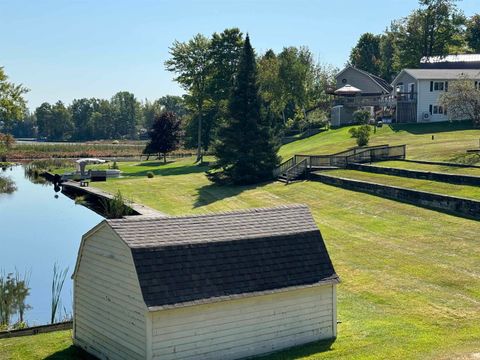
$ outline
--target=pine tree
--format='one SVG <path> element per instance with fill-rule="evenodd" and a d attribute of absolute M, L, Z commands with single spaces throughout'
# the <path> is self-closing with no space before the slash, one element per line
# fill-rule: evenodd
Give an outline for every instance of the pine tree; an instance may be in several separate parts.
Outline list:
<path fill-rule="evenodd" d="M 268 121 L 262 112 L 261 101 L 258 92 L 256 67 L 254 51 L 247 36 L 243 48 L 233 91 L 229 103 L 228 114 L 224 124 L 219 130 L 218 139 L 214 146 L 213 151 L 218 161 L 207 174 L 210 179 L 216 182 L 225 182 L 237 184 L 252 184 L 271 179 L 273 171 L 279 163 L 279 159 L 277 155 L 278 145 Z"/>

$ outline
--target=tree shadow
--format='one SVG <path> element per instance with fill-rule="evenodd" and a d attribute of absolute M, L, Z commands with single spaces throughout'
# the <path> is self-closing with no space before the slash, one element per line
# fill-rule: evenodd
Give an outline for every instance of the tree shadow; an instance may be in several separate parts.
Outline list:
<path fill-rule="evenodd" d="M 98 360 L 98 358 L 88 353 L 82 349 L 74 345 L 72 345 L 67 348 L 56 352 L 44 358 L 44 360 Z"/>
<path fill-rule="evenodd" d="M 301 358 L 305 358 L 323 352 L 332 351 L 332 346 L 336 339 L 323 340 L 311 343 L 304 345 L 298 346 L 282 351 L 265 356 L 257 357 L 256 360 L 287 360 Z"/>
<path fill-rule="evenodd" d="M 230 185 L 221 185 L 213 183 L 202 187 L 198 189 L 198 195 L 196 200 L 194 204 L 194 208 L 202 207 L 227 198 L 234 197 L 238 195 L 244 191 L 254 189 L 262 184 L 240 186 Z"/>
<path fill-rule="evenodd" d="M 133 177 L 145 177 L 150 172 L 155 175 L 162 176 L 166 176 L 183 175 L 197 173 L 205 172 L 210 168 L 206 165 L 191 165 L 163 168 L 165 167 L 161 167 L 170 163 L 165 164 L 163 162 L 155 163 L 141 164 L 137 166 L 160 166 L 155 169 L 150 169 L 142 171 L 129 173 L 125 171 L 125 175 Z"/>
<path fill-rule="evenodd" d="M 453 121 L 451 122 L 444 122 L 422 123 L 396 124 L 389 124 L 388 126 L 395 132 L 404 131 L 416 135 L 438 133 L 443 132 L 447 132 L 467 130 L 474 129 L 472 121 Z"/>

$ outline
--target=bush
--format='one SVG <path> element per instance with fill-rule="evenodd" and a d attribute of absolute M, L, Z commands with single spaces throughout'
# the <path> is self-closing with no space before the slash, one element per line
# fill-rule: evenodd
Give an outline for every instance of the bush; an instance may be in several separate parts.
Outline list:
<path fill-rule="evenodd" d="M 116 161 L 115 160 L 111 166 L 111 169 L 115 169 L 118 170 L 119 169 L 118 165 Z"/>
<path fill-rule="evenodd" d="M 370 113 L 369 111 L 360 109 L 361 110 L 356 110 L 353 114 L 354 121 L 358 124 L 364 124 L 362 125 L 368 124 L 368 122 L 370 118 Z"/>
<path fill-rule="evenodd" d="M 154 173 L 152 171 L 148 171 L 150 172 L 147 172 L 147 177 L 149 178 L 153 178 L 154 177 Z"/>
<path fill-rule="evenodd" d="M 101 203 L 103 208 L 104 215 L 109 219 L 116 219 L 121 218 L 124 216 L 132 214 L 132 210 L 127 204 L 127 202 L 119 190 L 116 195 L 111 199 L 102 199 Z"/>
<path fill-rule="evenodd" d="M 357 128 L 350 128 L 349 132 L 353 138 L 356 138 L 357 144 L 359 146 L 364 146 L 368 145 L 370 136 L 370 133 L 371 129 L 369 125 L 363 125 Z"/>

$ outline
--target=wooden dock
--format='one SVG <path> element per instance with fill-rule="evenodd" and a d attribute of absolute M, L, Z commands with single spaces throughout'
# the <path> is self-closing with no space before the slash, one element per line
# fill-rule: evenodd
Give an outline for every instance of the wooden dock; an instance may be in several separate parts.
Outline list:
<path fill-rule="evenodd" d="M 97 188 L 93 187 L 82 187 L 79 183 L 72 181 L 67 181 L 60 184 L 64 189 L 70 192 L 77 193 L 104 199 L 110 200 L 114 198 L 114 195 Z M 136 213 L 140 215 L 152 217 L 166 217 L 167 215 L 154 209 L 144 205 L 133 202 L 128 202 L 127 205 L 129 207 Z"/>

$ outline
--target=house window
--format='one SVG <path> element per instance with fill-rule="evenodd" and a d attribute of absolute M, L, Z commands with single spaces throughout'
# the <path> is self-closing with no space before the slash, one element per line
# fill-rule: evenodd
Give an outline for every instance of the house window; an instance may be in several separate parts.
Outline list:
<path fill-rule="evenodd" d="M 475 89 L 478 90 L 480 89 L 480 83 L 477 81 L 475 81 Z"/>
<path fill-rule="evenodd" d="M 439 106 L 435 105 L 433 107 L 433 114 L 443 114 L 445 113 L 444 110 L 443 106 Z"/>
<path fill-rule="evenodd" d="M 437 91 L 444 91 L 444 82 L 434 82 L 434 90 Z"/>
<path fill-rule="evenodd" d="M 342 79 L 342 83 L 345 84 L 347 83 L 347 79 L 343 78 L 345 79 Z"/>

